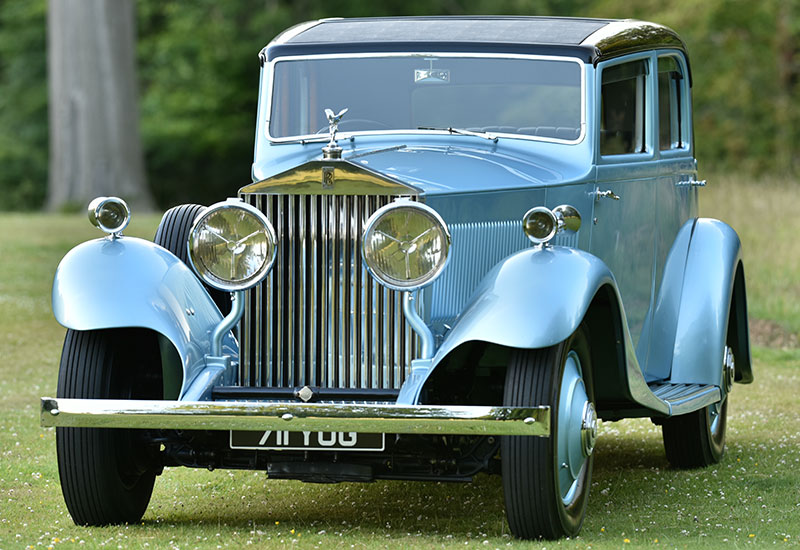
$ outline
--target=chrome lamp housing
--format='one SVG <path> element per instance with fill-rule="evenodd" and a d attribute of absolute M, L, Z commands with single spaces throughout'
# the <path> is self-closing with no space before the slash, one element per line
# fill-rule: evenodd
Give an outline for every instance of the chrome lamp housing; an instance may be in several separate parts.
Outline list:
<path fill-rule="evenodd" d="M 91 223 L 96 227 L 107 233 L 113 238 L 117 238 L 127 226 L 131 217 L 131 211 L 127 204 L 123 199 L 116 197 L 97 197 L 90 202 L 88 206 L 88 217 Z"/>
<path fill-rule="evenodd" d="M 195 221 L 189 235 L 188 246 L 188 257 L 193 268 L 200 278 L 211 287 L 228 292 L 246 290 L 260 283 L 268 274 L 274 262 L 277 250 L 277 238 L 273 227 L 265 215 L 257 209 L 237 199 L 229 199 L 210 206 Z"/>
<path fill-rule="evenodd" d="M 426 205 L 406 200 L 400 200 L 384 206 L 376 211 L 367 222 L 363 238 L 362 257 L 367 270 L 383 285 L 393 290 L 404 291 L 413 291 L 431 284 L 443 271 L 448 261 L 451 238 L 446 224 L 435 210 Z"/>
<path fill-rule="evenodd" d="M 546 246 L 560 231 L 577 232 L 581 225 L 581 218 L 577 209 L 569 205 L 560 205 L 552 210 L 543 206 L 536 206 L 527 211 L 522 220 L 523 230 L 530 241 L 537 245 Z"/>

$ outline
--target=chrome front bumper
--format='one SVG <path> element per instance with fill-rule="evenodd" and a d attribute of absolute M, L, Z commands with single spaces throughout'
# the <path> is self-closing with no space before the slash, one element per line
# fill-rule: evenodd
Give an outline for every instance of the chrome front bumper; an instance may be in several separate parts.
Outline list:
<path fill-rule="evenodd" d="M 549 436 L 550 407 L 519 407 L 403 405 L 313 404 L 205 401 L 201 402 L 167 401 L 78 399 L 43 397 L 41 401 L 40 420 L 43 427 L 75 427 L 204 430 L 265 430 L 412 434 L 519 435 Z"/>

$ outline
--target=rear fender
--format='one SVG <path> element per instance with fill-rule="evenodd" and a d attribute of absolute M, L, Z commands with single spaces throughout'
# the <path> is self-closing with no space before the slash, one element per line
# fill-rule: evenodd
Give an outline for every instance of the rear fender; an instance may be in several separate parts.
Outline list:
<path fill-rule="evenodd" d="M 56 320 L 67 328 L 80 331 L 132 327 L 150 328 L 172 343 L 180 358 L 182 383 L 180 393 L 181 398 L 192 382 L 205 366 L 205 356 L 210 352 L 211 334 L 223 317 L 206 290 L 188 267 L 173 254 L 152 242 L 130 237 L 112 239 L 106 238 L 85 242 L 71 250 L 60 262 L 53 284 L 52 305 Z M 238 360 L 238 343 L 229 332 L 223 340 L 223 352 L 231 356 L 234 362 Z M 229 384 L 234 380 L 233 368 L 223 375 L 222 383 Z M 165 373 L 165 378 L 175 379 L 175 373 Z"/>
<path fill-rule="evenodd" d="M 677 317 L 670 379 L 672 383 L 724 385 L 721 382 L 723 351 L 729 341 L 734 352 L 736 368 L 736 381 L 747 383 L 753 380 L 747 320 L 745 284 L 740 241 L 735 231 L 725 223 L 714 219 L 700 218 L 695 221 L 689 245 Z"/>

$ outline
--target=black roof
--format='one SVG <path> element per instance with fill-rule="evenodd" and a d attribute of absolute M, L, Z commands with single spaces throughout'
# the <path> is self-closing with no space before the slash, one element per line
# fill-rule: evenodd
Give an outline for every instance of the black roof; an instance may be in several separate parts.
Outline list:
<path fill-rule="evenodd" d="M 624 20 L 519 16 L 431 16 L 427 17 L 402 17 L 326 19 L 304 23 L 291 28 L 278 36 L 262 52 L 262 61 L 284 55 L 349 52 L 429 50 L 434 51 L 491 51 L 511 53 L 554 53 L 575 55 L 586 62 L 595 63 L 599 60 L 653 48 L 674 48 L 686 51 L 683 42 L 674 31 L 661 25 L 633 20 Z"/>

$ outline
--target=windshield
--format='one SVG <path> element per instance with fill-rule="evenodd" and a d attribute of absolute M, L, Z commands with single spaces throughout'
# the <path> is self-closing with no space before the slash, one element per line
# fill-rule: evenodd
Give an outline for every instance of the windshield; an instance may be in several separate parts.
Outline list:
<path fill-rule="evenodd" d="M 572 141 L 581 136 L 583 66 L 577 60 L 531 57 L 462 56 L 427 55 L 338 56 L 326 56 L 279 59 L 274 63 L 269 134 L 273 138 L 284 138 L 328 133 L 325 108 L 338 112 L 345 108 L 349 109 L 338 126 L 340 132 L 380 131 L 457 128 L 477 132 L 487 132 Z"/>

